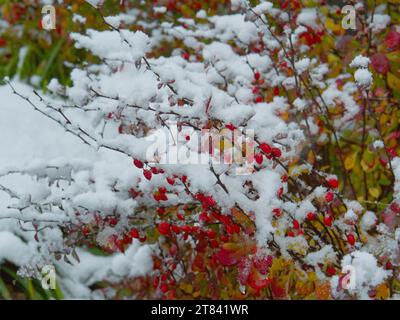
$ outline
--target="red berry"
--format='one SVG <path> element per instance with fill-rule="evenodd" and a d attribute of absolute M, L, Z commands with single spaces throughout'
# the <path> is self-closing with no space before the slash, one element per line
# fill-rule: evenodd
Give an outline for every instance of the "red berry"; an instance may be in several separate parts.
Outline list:
<path fill-rule="evenodd" d="M 186 225 L 182 226 L 180 228 L 183 232 L 188 233 L 191 231 L 191 230 L 190 226 Z"/>
<path fill-rule="evenodd" d="M 219 245 L 217 241 L 218 240 L 212 239 L 210 241 L 210 246 L 213 248 L 217 248 Z"/>
<path fill-rule="evenodd" d="M 212 198 L 214 197 L 208 196 L 206 198 L 205 196 L 204 203 L 205 203 L 209 206 L 215 206 L 216 204 L 215 200 Z"/>
<path fill-rule="evenodd" d="M 258 94 L 259 92 L 259 87 L 254 87 L 252 90 L 253 94 Z"/>
<path fill-rule="evenodd" d="M 331 266 L 332 267 L 328 267 L 326 270 L 326 271 L 330 277 L 334 276 L 336 274 L 336 270 L 335 268 Z"/>
<path fill-rule="evenodd" d="M 261 77 L 261 74 L 260 73 L 256 71 L 254 74 L 254 78 L 257 82 Z"/>
<path fill-rule="evenodd" d="M 127 244 L 128 245 L 132 243 L 132 237 L 128 234 L 129 235 L 125 235 L 123 239 L 124 244 Z"/>
<path fill-rule="evenodd" d="M 325 196 L 325 200 L 328 202 L 331 202 L 333 200 L 334 196 L 333 192 L 329 191 Z"/>
<path fill-rule="evenodd" d="M 173 185 L 175 184 L 175 179 L 173 178 L 167 177 L 166 179 L 168 184 Z"/>
<path fill-rule="evenodd" d="M 114 217 L 110 218 L 108 221 L 110 226 L 115 226 L 118 222 L 118 220 Z"/>
<path fill-rule="evenodd" d="M 180 227 L 176 225 L 172 225 L 171 228 L 171 229 L 174 233 L 179 234 L 181 231 Z"/>
<path fill-rule="evenodd" d="M 324 219 L 324 223 L 325 225 L 330 227 L 332 224 L 332 217 L 330 216 L 325 216 Z"/>
<path fill-rule="evenodd" d="M 258 164 L 262 164 L 263 160 L 263 155 L 259 153 L 255 154 L 255 160 Z"/>
<path fill-rule="evenodd" d="M 202 212 L 201 214 L 200 212 L 199 219 L 199 220 L 204 222 L 208 222 L 210 219 L 206 212 Z"/>
<path fill-rule="evenodd" d="M 130 236 L 135 239 L 138 239 L 139 237 L 139 233 L 137 229 L 136 228 L 132 228 L 130 231 Z"/>
<path fill-rule="evenodd" d="M 151 170 L 152 174 L 158 174 L 159 172 L 158 168 L 154 167 L 152 167 Z"/>
<path fill-rule="evenodd" d="M 221 241 L 223 242 L 227 242 L 229 239 L 226 235 L 222 235 L 220 238 Z"/>
<path fill-rule="evenodd" d="M 280 157 L 281 155 L 282 154 L 280 149 L 278 148 L 272 148 L 272 149 L 271 151 L 273 156 L 276 157 Z"/>
<path fill-rule="evenodd" d="M 266 154 L 270 154 L 272 150 L 271 146 L 265 143 L 261 143 L 263 144 L 260 144 L 259 148 Z"/>
<path fill-rule="evenodd" d="M 288 231 L 287 234 L 288 237 L 294 237 L 295 236 L 293 231 Z"/>
<path fill-rule="evenodd" d="M 158 231 L 163 235 L 169 235 L 170 233 L 170 224 L 167 222 L 161 222 L 158 226 Z"/>
<path fill-rule="evenodd" d="M 232 124 L 230 123 L 224 126 L 231 131 L 233 131 L 237 128 Z"/>
<path fill-rule="evenodd" d="M 178 213 L 177 212 L 177 216 L 178 220 L 183 221 L 185 220 L 184 216 L 182 214 Z"/>
<path fill-rule="evenodd" d="M 167 284 L 164 284 L 160 286 L 160 290 L 164 293 L 168 292 L 169 288 Z"/>
<path fill-rule="evenodd" d="M 143 169 L 143 174 L 146 179 L 150 181 L 152 177 L 152 172 L 149 170 L 145 169 L 144 171 Z"/>
<path fill-rule="evenodd" d="M 134 162 L 134 164 L 137 168 L 142 169 L 144 165 L 143 162 L 137 159 L 134 159 L 133 164 Z"/>
<path fill-rule="evenodd" d="M 182 54 L 182 58 L 186 60 L 189 60 L 190 56 L 191 55 L 187 52 L 185 52 Z"/>
<path fill-rule="evenodd" d="M 338 180 L 336 179 L 332 179 L 334 178 L 330 179 L 327 181 L 330 188 L 335 189 L 338 187 Z"/>
<path fill-rule="evenodd" d="M 300 227 L 300 225 L 298 221 L 297 220 L 293 220 L 293 228 L 295 229 L 299 229 Z"/>
<path fill-rule="evenodd" d="M 82 234 L 86 237 L 88 236 L 90 232 L 90 228 L 88 226 L 84 226 L 83 228 L 82 226 Z"/>
<path fill-rule="evenodd" d="M 214 230 L 210 229 L 211 230 L 207 230 L 206 233 L 209 238 L 214 239 L 216 236 L 216 232 Z"/>
<path fill-rule="evenodd" d="M 349 244 L 353 246 L 354 245 L 356 240 L 353 234 L 348 234 L 347 236 L 347 240 Z"/>
<path fill-rule="evenodd" d="M 315 219 L 315 213 L 311 212 L 308 212 L 307 214 L 307 218 L 310 222 L 311 221 Z"/>
<path fill-rule="evenodd" d="M 169 276 L 168 273 L 163 273 L 161 276 L 161 281 L 163 281 L 163 282 L 167 280 Z"/>
<path fill-rule="evenodd" d="M 240 229 L 241 230 L 239 225 L 238 224 L 234 224 L 233 227 L 235 233 L 240 233 Z"/>
<path fill-rule="evenodd" d="M 227 225 L 226 227 L 226 231 L 230 234 L 234 234 L 235 232 L 235 230 L 233 226 L 231 225 Z"/>
<path fill-rule="evenodd" d="M 280 217 L 282 215 L 282 211 L 278 208 L 274 208 L 272 211 L 275 217 Z"/>
<path fill-rule="evenodd" d="M 255 100 L 256 103 L 262 103 L 263 101 L 263 97 L 261 96 L 257 96 Z"/>

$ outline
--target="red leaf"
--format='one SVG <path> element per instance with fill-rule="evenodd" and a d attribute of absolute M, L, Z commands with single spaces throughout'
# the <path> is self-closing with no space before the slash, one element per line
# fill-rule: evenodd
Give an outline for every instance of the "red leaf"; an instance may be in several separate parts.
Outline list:
<path fill-rule="evenodd" d="M 400 33 L 393 29 L 387 34 L 387 35 L 385 39 L 385 43 L 388 48 L 392 50 L 396 50 L 400 48 Z"/>
<path fill-rule="evenodd" d="M 286 294 L 285 289 L 278 285 L 278 284 L 276 280 L 273 280 L 271 284 L 271 290 L 273 294 L 274 297 L 278 298 L 282 298 L 286 296 Z"/>
<path fill-rule="evenodd" d="M 228 250 L 222 247 L 216 254 L 216 256 L 221 265 L 231 267 L 229 266 L 233 266 L 239 263 L 239 259 L 236 256 L 234 251 Z"/>
<path fill-rule="evenodd" d="M 389 71 L 390 67 L 390 63 L 388 59 L 385 54 L 379 53 L 375 53 L 371 58 L 371 62 L 373 69 L 377 72 L 382 74 L 386 74 Z"/>

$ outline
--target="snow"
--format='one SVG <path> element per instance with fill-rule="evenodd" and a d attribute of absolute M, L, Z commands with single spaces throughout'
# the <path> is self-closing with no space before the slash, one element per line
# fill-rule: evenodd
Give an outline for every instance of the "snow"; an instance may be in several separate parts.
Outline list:
<path fill-rule="evenodd" d="M 364 215 L 362 216 L 360 225 L 363 230 L 367 231 L 371 229 L 376 224 L 377 220 L 377 218 L 374 212 L 370 211 L 366 211 Z"/>
<path fill-rule="evenodd" d="M 371 72 L 366 69 L 359 69 L 355 72 L 354 77 L 358 85 L 365 87 L 369 87 L 372 83 L 373 80 Z"/>
<path fill-rule="evenodd" d="M 135 227 L 142 233 L 161 219 L 139 209 L 159 207 L 154 191 L 165 187 L 167 199 L 162 200 L 163 206 L 193 204 L 200 193 L 212 196 L 223 214 L 229 214 L 234 207 L 242 209 L 254 223 L 257 249 L 270 250 L 270 241 L 274 239 L 283 258 L 292 259 L 290 251 L 302 256 L 305 262 L 313 266 L 319 280 L 327 281 L 326 266 L 352 266 L 357 272 L 357 287 L 351 292 L 361 299 L 368 298 L 368 291 L 386 279 L 391 273 L 380 267 L 382 252 L 395 261 L 399 229 L 393 238 L 392 229 L 383 223 L 376 227 L 378 212 L 367 211 L 358 201 L 343 200 L 344 206 L 337 206 L 343 197 L 324 183 L 310 184 L 304 176 L 314 174 L 317 168 L 308 163 L 302 147 L 308 143 L 304 131 L 307 124 L 296 119 L 306 112 L 312 140 L 325 141 L 332 139 L 319 126 L 317 107 L 344 111 L 332 121 L 339 138 L 347 130 L 352 130 L 360 111 L 358 94 L 372 85 L 373 78 L 369 70 L 370 58 L 357 55 L 350 64 L 354 72 L 332 78 L 329 64 L 307 57 L 308 46 L 299 46 L 299 35 L 309 29 L 320 30 L 318 11 L 314 8 L 302 8 L 292 29 L 288 23 L 289 16 L 265 0 L 254 8 L 254 13 L 284 22 L 283 33 L 274 38 L 269 29 L 253 14 L 208 15 L 204 10 L 197 12 L 196 19 L 180 18 L 178 24 L 153 21 L 161 27 L 148 35 L 140 31 L 116 30 L 122 23 L 136 18 L 135 14 L 106 17 L 105 21 L 113 27 L 106 31 L 88 30 L 83 34 L 71 34 L 76 47 L 88 50 L 99 58 L 99 65 L 76 66 L 71 73 L 72 85 L 64 87 L 55 79 L 50 82 L 44 103 L 32 93 L 32 89 L 13 80 L 13 84 L 29 101 L 13 96 L 8 86 L 1 87 L 0 150 L 0 262 L 8 260 L 23 268 L 54 262 L 60 272 L 60 282 L 68 297 L 92 298 L 101 296 L 100 292 L 92 292 L 88 287 L 101 280 L 114 282 L 152 273 L 152 254 L 159 254 L 157 245 L 146 245 L 135 240 L 124 252 L 98 257 L 83 248 L 76 248 L 81 261 L 72 265 L 55 261 L 54 253 L 59 252 L 69 255 L 83 225 L 96 231 L 93 242 L 116 253 L 118 241 L 125 236 L 132 221 L 141 221 Z M 326 197 L 327 191 L 335 193 L 333 230 L 344 240 L 349 233 L 357 234 L 357 246 L 345 245 L 342 261 L 327 237 L 321 238 L 318 230 L 306 227 L 308 212 L 316 213 L 316 218 L 327 217 L 330 212 Z M 311 92 L 321 90 L 311 101 L 302 84 L 297 89 L 296 95 L 275 94 L 276 87 L 295 88 L 297 78 L 276 67 L 267 52 L 273 50 L 279 60 L 289 62 L 281 45 L 289 49 L 290 38 L 301 53 L 293 56 L 297 76 L 307 72 Z M 173 50 L 170 56 L 146 55 L 154 45 L 177 39 L 189 48 Z M 261 153 L 260 142 L 279 148 L 279 160 L 266 156 L 256 166 L 253 162 L 254 151 Z M 132 164 L 132 158 L 145 162 L 145 168 L 162 168 L 164 173 L 153 173 L 151 180 Z M 394 199 L 400 200 L 400 160 L 396 157 L 392 162 L 395 176 Z M 245 137 L 247 157 L 243 157 L 243 140 L 235 146 L 230 140 L 232 126 Z M 374 17 L 373 32 L 389 23 L 380 7 Z M 67 241 L 63 238 L 59 223 L 78 228 Z M 221 131 L 204 132 L 210 125 L 225 128 L 223 149 L 220 142 Z M 35 230 L 23 232 L 17 220 L 25 227 L 46 227 L 38 233 L 39 241 L 34 240 Z M 100 224 L 97 220 L 112 215 L 118 217 L 116 224 Z M 223 152 L 239 151 L 228 157 L 237 163 L 217 161 Z M 211 157 L 203 136 L 212 136 L 214 153 Z M 274 96 L 258 92 L 259 86 L 274 90 Z M 231 2 L 233 8 L 246 7 L 248 3 L 236 0 Z M 287 166 L 296 188 L 284 179 Z M 319 167 L 321 180 L 334 177 Z M 340 278 L 332 277 L 332 289 L 336 289 Z M 152 7 L 155 13 L 165 13 L 165 7 Z M 273 217 L 274 209 L 282 209 L 282 217 Z M 176 181 L 173 186 L 167 184 L 166 177 L 173 177 Z M 374 148 L 384 147 L 381 141 L 374 141 Z M 81 24 L 84 18 L 75 16 L 73 20 Z M 103 2 L 90 0 L 92 5 L 100 6 Z M 194 214 L 194 224 L 203 227 Z M 188 184 L 182 183 L 182 175 L 187 176 Z M 249 44 L 255 47 L 251 53 L 247 51 Z M 295 218 L 302 226 L 293 227 Z M 257 48 L 263 42 L 267 50 Z M 21 56 L 27 53 L 26 48 L 20 51 Z M 262 99 L 255 99 L 257 94 L 263 94 Z M 182 52 L 192 53 L 188 59 Z M 293 236 L 285 236 L 293 229 Z M 140 190 L 140 196 L 131 195 Z"/>
<path fill-rule="evenodd" d="M 295 67 L 299 74 L 300 74 L 306 71 L 310 67 L 311 61 L 309 58 L 305 58 L 299 61 L 295 62 Z"/>
<path fill-rule="evenodd" d="M 116 31 L 105 31 L 101 32 L 94 30 L 88 30 L 86 35 L 73 33 L 69 36 L 75 41 L 75 46 L 78 48 L 84 48 L 89 50 L 99 57 L 106 59 L 117 59 L 131 61 L 135 61 L 138 59 L 143 57 L 150 47 L 149 37 L 140 31 L 132 32 L 124 30 L 120 33 Z M 112 22 L 116 22 L 114 18 Z M 107 46 L 103 45 L 107 42 Z"/>
<path fill-rule="evenodd" d="M 359 55 L 355 57 L 350 64 L 350 67 L 357 68 L 367 68 L 370 63 L 370 59 L 368 57 L 364 57 L 364 56 Z"/>
<path fill-rule="evenodd" d="M 319 263 L 330 263 L 336 259 L 336 254 L 331 245 L 325 245 L 324 247 L 317 251 L 308 254 L 305 258 L 305 262 L 317 268 Z"/>
<path fill-rule="evenodd" d="M 388 270 L 385 270 L 377 265 L 376 258 L 371 254 L 367 252 L 355 251 L 350 254 L 346 255 L 342 260 L 341 265 L 344 269 L 345 266 L 350 266 L 354 268 L 355 282 L 355 288 L 349 288 L 350 293 L 355 293 L 359 299 L 370 299 L 368 293 L 370 289 L 375 287 L 382 283 L 386 278 L 390 276 L 392 272 Z M 331 283 L 333 284 L 337 282 L 337 277 L 333 277 Z M 336 290 L 336 286 L 331 289 Z"/>
<path fill-rule="evenodd" d="M 6 261 L 13 263 L 17 265 L 22 265 L 28 262 L 28 258 L 31 254 L 31 248 L 26 244 L 18 237 L 12 233 L 7 231 L 0 231 L 0 264 Z"/>
<path fill-rule="evenodd" d="M 379 149 L 384 148 L 384 142 L 381 140 L 377 140 L 373 142 L 373 146 L 375 149 Z"/>
<path fill-rule="evenodd" d="M 293 105 L 300 111 L 304 111 L 307 105 L 305 101 L 303 99 L 297 98 L 293 101 Z"/>
<path fill-rule="evenodd" d="M 385 14 L 374 14 L 372 23 L 370 23 L 370 27 L 374 33 L 379 32 L 385 29 L 389 24 L 391 20 L 390 16 Z"/>
<path fill-rule="evenodd" d="M 9 86 L 1 86 L 0 91 L 1 102 L 0 109 L 1 114 L 0 122 L 0 173 L 6 172 L 15 168 L 37 171 L 41 164 L 53 159 L 53 163 L 79 163 L 83 159 L 97 163 L 100 171 L 103 166 L 109 167 L 106 154 L 97 153 L 91 148 L 85 145 L 76 137 L 68 133 L 59 125 L 35 111 L 25 101 L 13 94 Z M 142 275 L 146 274 L 152 267 L 152 263 L 150 247 L 134 243 L 127 251 L 127 255 L 119 254 L 108 257 L 96 257 L 80 249 L 78 254 L 81 262 L 73 266 L 69 266 L 64 262 L 48 261 L 55 264 L 60 272 L 58 279 L 67 296 L 71 298 L 90 298 L 92 293 L 87 287 L 97 281 L 107 279 L 113 272 L 120 277 Z M 15 220 L 5 217 L 21 217 L 21 213 L 14 215 L 12 210 L 5 208 L 11 199 L 4 192 L 0 191 L 0 264 L 6 260 L 20 267 L 31 266 L 40 256 L 38 244 L 33 240 L 33 232 L 22 233 Z M 36 188 L 32 194 L 33 198 L 41 198 L 40 189 L 36 183 L 27 176 L 18 175 L 0 177 L 0 186 L 5 185 L 21 192 L 32 192 L 32 186 Z M 34 96 L 30 87 L 17 82 L 12 82 L 17 91 L 29 97 L 37 104 L 38 99 Z M 110 205 L 110 200 L 101 192 L 89 200 L 98 207 Z M 55 213 L 51 214 L 42 213 L 40 220 L 46 220 L 46 215 L 51 219 L 63 218 Z M 56 241 L 58 234 L 55 229 L 47 234 L 50 240 Z M 24 212 L 24 220 L 34 216 Z M 75 201 L 79 202 L 81 198 L 77 197 Z"/>
<path fill-rule="evenodd" d="M 306 26 L 316 29 L 318 28 L 317 18 L 318 18 L 317 14 L 317 10 L 314 8 L 304 8 L 299 14 L 297 17 L 297 22 Z"/>
<path fill-rule="evenodd" d="M 12 94 L 11 89 L 7 86 L 1 86 L 0 91 L 1 102 L 0 109 L 1 114 L 0 121 L 0 168 L 11 166 L 19 167 L 25 166 L 37 160 L 62 158 L 72 160 L 80 158 L 83 156 L 91 159 L 93 154 L 88 147 L 78 142 L 77 138 L 67 134 L 59 125 L 44 117 L 32 109 L 28 104 L 23 102 L 20 98 Z M 17 83 L 15 88 L 26 94 L 31 93 L 30 96 L 33 96 L 32 89 L 25 85 Z"/>

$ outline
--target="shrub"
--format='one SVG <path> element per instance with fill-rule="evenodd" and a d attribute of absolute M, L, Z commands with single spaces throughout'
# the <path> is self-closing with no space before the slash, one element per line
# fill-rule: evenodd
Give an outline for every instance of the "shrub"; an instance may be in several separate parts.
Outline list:
<path fill-rule="evenodd" d="M 340 27 L 341 15 L 338 7 L 321 1 L 292 1 L 252 3 L 231 1 L 231 11 L 208 16 L 205 10 L 184 14 L 193 3 L 167 1 L 166 8 L 157 4 L 153 11 L 161 15 L 159 20 L 151 20 L 152 16 L 128 11 L 126 15 L 104 17 L 104 27 L 70 35 L 77 48 L 90 51 L 99 60 L 71 70 L 71 85 L 63 86 L 54 78 L 48 88 L 59 99 L 55 103 L 37 93 L 39 101 L 23 96 L 8 82 L 14 92 L 77 138 L 77 143 L 86 143 L 99 153 L 97 161 L 45 162 L 22 170 L 17 168 L 4 174 L 22 173 L 33 176 L 42 192 L 33 200 L 5 189 L 16 202 L 13 208 L 21 213 L 28 207 L 37 232 L 38 250 L 47 260 L 49 251 L 56 259 L 79 260 L 75 247 L 97 248 L 105 254 L 122 252 L 112 269 L 115 274 L 97 285 L 102 288 L 114 288 L 116 297 L 184 299 L 190 298 L 229 299 L 357 299 L 396 297 L 398 293 L 399 231 L 398 92 L 400 85 L 398 62 L 398 8 L 391 3 L 367 2 L 357 6 L 358 29 L 351 34 Z M 200 165 L 187 160 L 187 154 L 209 156 L 197 143 L 199 137 L 208 139 L 211 130 L 213 160 Z M 164 137 L 170 136 L 167 147 L 178 147 L 180 165 L 172 165 L 166 159 Z M 347 287 L 345 269 L 349 267 L 357 278 L 355 287 Z M 124 27 L 133 16 L 148 34 Z M 173 24 L 168 22 L 169 12 L 175 10 L 177 2 L 181 11 Z M 217 157 L 229 154 L 234 160 L 218 164 Z M 132 273 L 132 261 L 143 265 Z M 91 11 L 101 17 L 101 4 Z"/>

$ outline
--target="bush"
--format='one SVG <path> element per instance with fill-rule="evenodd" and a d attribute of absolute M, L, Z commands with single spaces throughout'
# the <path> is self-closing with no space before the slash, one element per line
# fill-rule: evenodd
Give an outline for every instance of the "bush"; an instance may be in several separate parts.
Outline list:
<path fill-rule="evenodd" d="M 113 297 L 184 299 L 198 298 L 219 299 L 383 299 L 399 297 L 399 213 L 398 107 L 400 83 L 399 64 L 400 34 L 395 27 L 399 22 L 399 8 L 391 2 L 367 1 L 357 6 L 358 28 L 353 32 L 342 29 L 340 8 L 325 1 L 291 1 L 258 2 L 231 1 L 231 8 L 222 9 L 218 2 L 167 1 L 112 17 L 104 15 L 102 6 L 85 8 L 85 13 L 96 18 L 96 29 L 69 35 L 76 48 L 67 50 L 74 59 L 88 60 L 73 65 L 70 82 L 63 78 L 51 80 L 48 88 L 54 96 L 50 99 L 37 93 L 39 101 L 24 96 L 8 81 L 14 92 L 99 153 L 96 161 L 59 162 L 51 161 L 6 173 L 31 175 L 42 192 L 33 200 L 6 189 L 20 213 L 28 206 L 34 218 L 38 253 L 47 261 L 51 252 L 55 261 L 81 259 L 75 248 L 90 248 L 106 256 L 121 252 L 113 262 L 112 275 L 96 282 L 96 290 L 113 289 Z M 165 147 L 178 148 L 180 163 L 168 161 Z M 201 164 L 191 162 L 199 154 L 212 160 Z M 356 285 L 348 288 L 346 281 L 354 272 Z M 62 65 L 67 58 L 55 55 Z M 45 72 L 41 79 L 46 83 L 49 78 Z"/>

